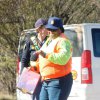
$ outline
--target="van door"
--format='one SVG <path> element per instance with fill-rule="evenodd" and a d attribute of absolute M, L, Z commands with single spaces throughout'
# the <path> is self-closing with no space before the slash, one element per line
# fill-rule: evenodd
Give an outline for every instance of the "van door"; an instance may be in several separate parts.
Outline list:
<path fill-rule="evenodd" d="M 85 48 L 86 49 L 90 50 L 91 54 L 91 62 L 92 76 L 92 84 L 87 85 L 86 90 L 86 100 L 98 100 L 100 97 L 100 84 L 99 86 L 100 82 L 100 78 L 99 80 L 100 72 L 100 24 L 88 24 L 84 26 L 86 31 L 85 32 L 85 39 L 87 44 Z"/>
<path fill-rule="evenodd" d="M 29 38 L 33 36 L 36 36 L 36 33 L 34 29 L 30 29 L 22 31 L 20 36 L 18 50 L 18 63 L 17 70 L 16 83 L 17 83 L 20 76 L 21 69 L 22 69 L 21 65 L 21 61 L 23 50 L 25 46 L 26 38 Z M 32 100 L 33 96 L 34 95 L 25 94 L 18 89 L 16 89 L 16 92 L 17 100 Z"/>
<path fill-rule="evenodd" d="M 80 92 L 81 88 L 81 84 L 80 86 L 81 82 L 81 55 L 83 51 L 83 33 L 81 28 L 77 26 L 73 27 L 75 26 L 68 25 L 70 26 L 64 26 L 65 32 L 64 32 L 66 36 L 70 39 L 71 42 L 73 47 L 73 52 L 72 63 L 72 67 L 73 81 L 74 79 L 72 89 L 70 94 L 70 98 L 69 96 L 68 100 L 77 100 L 75 99 L 80 100 L 81 100 L 83 99 L 79 98 L 80 96 L 81 90 Z"/>

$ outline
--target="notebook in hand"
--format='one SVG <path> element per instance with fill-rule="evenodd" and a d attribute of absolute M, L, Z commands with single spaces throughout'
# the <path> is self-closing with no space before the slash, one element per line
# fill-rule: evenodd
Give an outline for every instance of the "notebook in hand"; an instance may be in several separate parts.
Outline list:
<path fill-rule="evenodd" d="M 40 74 L 37 73 L 28 69 L 25 69 L 22 73 L 20 77 L 19 78 L 17 85 L 18 90 L 19 89 L 24 93 L 33 94 L 37 86 L 40 79 Z"/>

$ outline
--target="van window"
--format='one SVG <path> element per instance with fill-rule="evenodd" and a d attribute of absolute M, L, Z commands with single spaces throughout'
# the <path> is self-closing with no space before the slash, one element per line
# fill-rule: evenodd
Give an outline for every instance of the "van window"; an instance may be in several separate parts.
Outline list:
<path fill-rule="evenodd" d="M 93 48 L 94 56 L 96 57 L 100 57 L 100 29 L 92 29 L 92 36 Z"/>
<path fill-rule="evenodd" d="M 26 38 L 25 40 L 26 36 L 25 33 L 22 32 L 19 40 L 18 52 L 19 60 L 21 60 L 23 50 L 25 43 Z"/>
<path fill-rule="evenodd" d="M 23 49 L 25 45 L 26 40 L 33 36 L 36 36 L 36 33 L 34 29 L 33 30 L 29 29 L 29 30 L 22 31 L 20 37 L 19 41 L 18 52 L 19 60 L 21 60 L 23 51 Z"/>
<path fill-rule="evenodd" d="M 82 32 L 80 30 L 80 32 L 74 29 L 65 29 L 65 32 L 64 32 L 66 35 L 71 41 L 73 48 L 73 57 L 80 57 L 82 53 L 83 49 L 83 43 Z"/>

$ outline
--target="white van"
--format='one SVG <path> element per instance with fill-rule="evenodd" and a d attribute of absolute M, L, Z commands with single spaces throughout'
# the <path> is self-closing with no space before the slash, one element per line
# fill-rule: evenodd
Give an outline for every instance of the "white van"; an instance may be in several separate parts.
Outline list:
<path fill-rule="evenodd" d="M 70 96 L 68 100 L 99 100 L 100 98 L 100 80 L 99 75 L 100 77 L 100 24 L 94 23 L 86 23 L 82 24 L 78 24 L 66 25 L 64 27 L 65 30 L 65 33 L 70 40 L 72 41 L 73 47 L 73 52 L 72 65 L 72 69 L 73 77 L 74 81 L 72 89 Z"/>
<path fill-rule="evenodd" d="M 64 25 L 65 32 L 64 32 L 71 41 L 73 46 L 73 51 L 72 66 L 73 80 L 74 80 L 72 89 L 69 97 L 68 100 L 99 100 L 100 98 L 100 85 L 99 87 L 100 81 L 100 77 L 99 79 L 100 71 L 100 36 L 100 24 L 94 23 L 83 23 L 85 24 L 80 24 Z M 21 35 L 18 49 L 19 53 L 19 58 L 21 58 L 22 51 L 23 49 L 23 45 L 25 42 L 25 35 Z M 17 91 L 17 100 L 31 100 L 31 98 L 29 99 L 30 96 L 24 94 L 19 91 Z M 29 29 L 24 31 L 26 34 L 29 33 L 34 32 L 34 30 Z M 21 61 L 19 60 L 18 66 L 19 64 L 18 71 L 20 74 Z"/>

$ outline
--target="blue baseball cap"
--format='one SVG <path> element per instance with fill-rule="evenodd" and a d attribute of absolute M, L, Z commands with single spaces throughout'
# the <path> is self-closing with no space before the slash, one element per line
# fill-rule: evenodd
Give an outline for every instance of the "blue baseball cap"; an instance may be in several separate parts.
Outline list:
<path fill-rule="evenodd" d="M 63 24 L 61 18 L 55 17 L 50 17 L 47 24 L 46 23 L 45 28 L 49 29 L 56 30 L 60 28 L 60 29 L 63 28 Z"/>
<path fill-rule="evenodd" d="M 41 18 L 37 20 L 35 24 L 35 28 L 39 28 L 40 26 L 48 24 L 47 23 L 47 21 L 45 19 Z"/>

